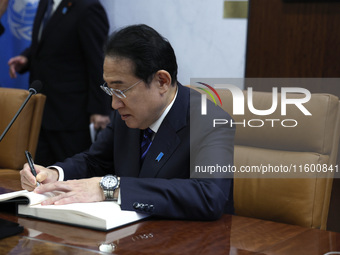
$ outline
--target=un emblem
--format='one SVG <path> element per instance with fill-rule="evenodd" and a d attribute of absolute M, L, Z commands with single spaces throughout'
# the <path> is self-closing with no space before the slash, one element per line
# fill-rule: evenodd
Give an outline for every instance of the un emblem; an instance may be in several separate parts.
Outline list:
<path fill-rule="evenodd" d="M 23 39 L 29 41 L 31 41 L 32 28 L 37 7 L 39 3 L 39 0 L 11 0 L 9 4 L 7 12 L 8 12 L 8 23 L 12 34 L 18 39 Z"/>

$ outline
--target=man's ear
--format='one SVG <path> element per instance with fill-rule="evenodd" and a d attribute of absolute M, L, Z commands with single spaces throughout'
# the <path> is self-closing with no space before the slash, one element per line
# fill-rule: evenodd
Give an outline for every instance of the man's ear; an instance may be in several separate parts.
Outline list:
<path fill-rule="evenodd" d="M 168 71 L 162 70 L 158 70 L 155 76 L 156 80 L 157 78 L 159 88 L 163 93 L 167 91 L 171 86 L 172 78 L 171 80 L 171 76 Z"/>

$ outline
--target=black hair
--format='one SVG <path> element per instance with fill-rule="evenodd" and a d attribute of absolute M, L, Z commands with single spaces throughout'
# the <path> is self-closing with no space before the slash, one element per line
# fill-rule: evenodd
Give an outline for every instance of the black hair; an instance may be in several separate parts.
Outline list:
<path fill-rule="evenodd" d="M 113 33 L 108 40 L 104 50 L 105 56 L 114 57 L 121 57 L 129 59 L 134 63 L 134 74 L 141 79 L 147 84 L 149 85 L 152 80 L 155 73 L 160 70 L 166 70 L 171 76 L 173 86 L 177 81 L 177 63 L 175 54 L 173 48 L 166 38 L 165 38 L 152 28 L 146 25 L 142 24 L 140 25 L 134 25 L 126 27 Z"/>

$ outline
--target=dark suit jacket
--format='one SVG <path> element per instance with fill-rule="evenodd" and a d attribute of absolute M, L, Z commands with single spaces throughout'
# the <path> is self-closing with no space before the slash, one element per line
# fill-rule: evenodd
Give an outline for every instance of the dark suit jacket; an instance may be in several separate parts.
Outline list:
<path fill-rule="evenodd" d="M 109 98 L 105 103 L 105 94 L 98 86 L 103 83 L 103 46 L 107 37 L 109 26 L 105 10 L 98 0 L 63 0 L 48 21 L 39 41 L 38 36 L 40 27 L 47 5 L 47 0 L 40 0 L 33 26 L 31 46 L 21 54 L 27 56 L 29 60 L 30 82 L 41 80 L 43 84 L 42 93 L 47 96 L 42 126 L 47 129 L 52 130 L 72 131 L 82 129 L 88 129 L 89 121 L 89 115 L 95 113 L 108 115 L 110 108 Z"/>
<path fill-rule="evenodd" d="M 219 218 L 223 212 L 233 213 L 232 184 L 232 179 L 220 178 L 212 179 L 190 178 L 190 169 L 193 170 L 193 166 L 205 164 L 233 165 L 234 129 L 225 125 L 217 128 L 212 133 L 212 118 L 224 118 L 230 120 L 230 116 L 219 107 L 208 103 L 208 115 L 202 119 L 200 112 L 200 93 L 178 84 L 178 94 L 173 106 L 163 121 L 144 160 L 143 166 L 140 168 L 140 129 L 129 129 L 122 120 L 118 112 L 114 114 L 112 122 L 107 128 L 100 133 L 98 139 L 87 153 L 78 154 L 62 163 L 55 164 L 65 169 L 65 180 L 95 176 L 103 176 L 110 173 L 121 177 L 121 208 L 125 210 L 135 210 L 169 218 L 206 220 Z M 159 161 L 155 160 L 161 151 L 165 154 Z M 190 167 L 190 157 L 192 165 Z"/>
<path fill-rule="evenodd" d="M 0 22 L 0 35 L 2 35 L 4 33 L 5 29 L 3 25 L 1 24 L 1 20 Z"/>

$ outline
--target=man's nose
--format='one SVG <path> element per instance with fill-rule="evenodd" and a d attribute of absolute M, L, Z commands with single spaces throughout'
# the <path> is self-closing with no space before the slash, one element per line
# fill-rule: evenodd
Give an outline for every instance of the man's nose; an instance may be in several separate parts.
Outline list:
<path fill-rule="evenodd" d="M 121 99 L 114 95 L 112 95 L 112 100 L 111 105 L 113 109 L 117 110 L 122 107 L 124 106 L 124 104 L 122 100 Z"/>

